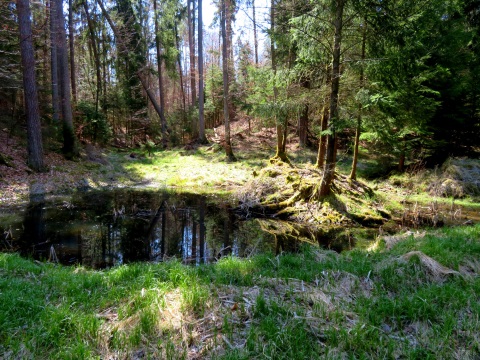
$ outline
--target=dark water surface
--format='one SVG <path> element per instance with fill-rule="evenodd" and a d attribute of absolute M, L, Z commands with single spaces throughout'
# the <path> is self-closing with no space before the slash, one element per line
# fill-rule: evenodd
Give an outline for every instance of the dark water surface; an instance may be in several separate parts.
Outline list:
<path fill-rule="evenodd" d="M 33 200 L 24 208 L 0 209 L 0 251 L 16 251 L 26 257 L 42 260 L 57 261 L 63 264 L 81 264 L 93 268 L 103 268 L 125 263 L 140 261 L 160 261 L 175 256 L 186 263 L 196 264 L 213 261 L 223 256 L 232 255 L 245 257 L 255 253 L 264 252 L 296 251 L 304 239 L 300 236 L 283 236 L 279 222 L 270 223 L 266 220 L 241 220 L 234 214 L 228 201 L 218 198 L 187 194 L 174 194 L 162 192 L 122 190 L 108 191 L 93 191 L 78 193 L 68 200 L 46 200 L 40 196 Z"/>

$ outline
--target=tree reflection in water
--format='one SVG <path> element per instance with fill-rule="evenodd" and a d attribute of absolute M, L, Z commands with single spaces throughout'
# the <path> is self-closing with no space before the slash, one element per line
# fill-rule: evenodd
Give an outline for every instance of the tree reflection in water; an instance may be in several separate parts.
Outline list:
<path fill-rule="evenodd" d="M 18 221 L 0 223 L 0 232 L 13 228 L 11 246 L 25 256 L 41 260 L 52 260 L 52 250 L 62 264 L 81 264 L 94 268 L 103 268 L 125 263 L 143 261 L 162 261 L 174 257 L 188 264 L 199 264 L 214 261 L 221 257 L 230 255 L 244 257 L 261 252 L 297 251 L 301 243 L 309 243 L 341 250 L 350 244 L 329 243 L 327 234 L 289 223 L 273 220 L 261 219 L 241 220 L 236 217 L 228 202 L 222 199 L 191 194 L 124 190 L 109 191 L 92 191 L 75 194 L 70 201 L 47 201 L 42 197 L 32 197 L 23 217 L 23 221 Z M 0 245 L 0 252 L 8 250 Z"/>

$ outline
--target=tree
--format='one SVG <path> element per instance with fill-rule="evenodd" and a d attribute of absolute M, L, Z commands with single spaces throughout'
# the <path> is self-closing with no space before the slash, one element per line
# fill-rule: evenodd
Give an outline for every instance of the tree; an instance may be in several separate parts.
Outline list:
<path fill-rule="evenodd" d="M 147 95 L 158 115 L 162 112 L 162 110 L 153 93 L 149 87 L 144 72 L 146 66 L 142 66 L 142 62 L 136 60 L 141 60 L 143 55 L 138 55 L 139 59 L 135 59 L 134 55 L 131 59 L 128 55 L 130 46 L 135 46 L 135 42 L 131 39 L 127 42 L 126 34 L 124 34 L 125 29 L 119 29 L 114 23 L 101 0 L 97 0 L 100 7 L 105 18 L 109 24 L 115 36 L 119 52 L 126 56 L 128 61 L 126 65 L 134 78 L 141 83 Z M 136 102 L 132 95 L 126 95 L 132 102 Z M 131 92 L 139 90 L 134 87 Z M 138 103 L 132 109 L 137 109 Z M 132 79 L 128 79 L 128 81 L 134 83 Z M 127 19 L 133 21 L 132 17 Z M 126 11 L 130 13 L 132 9 Z"/>
<path fill-rule="evenodd" d="M 336 141 L 336 123 L 338 120 L 338 102 L 340 78 L 340 62 L 343 19 L 343 13 L 346 2 L 346 0 L 335 0 L 334 37 L 332 64 L 331 88 L 330 99 L 329 119 L 328 123 L 329 127 L 329 132 L 327 136 L 327 151 L 325 164 L 323 170 L 323 174 L 319 189 L 319 196 L 322 197 L 329 195 L 331 192 L 331 185 L 333 181 L 335 173 Z"/>
<path fill-rule="evenodd" d="M 275 41 L 274 35 L 275 33 L 275 0 L 271 0 L 270 16 L 271 26 L 270 30 L 271 34 L 270 43 L 270 49 L 271 63 L 273 83 L 273 110 L 275 119 L 277 139 L 276 152 L 274 159 L 278 159 L 281 161 L 288 162 L 286 151 L 287 119 L 281 119 L 278 113 L 277 104 L 278 91 L 276 82 L 277 72 Z"/>
<path fill-rule="evenodd" d="M 68 66 L 68 54 L 66 40 L 66 35 L 62 0 L 52 0 L 55 5 L 55 25 L 56 29 L 55 34 L 55 42 L 53 46 L 56 46 L 58 71 L 59 89 L 61 107 L 63 130 L 63 146 L 62 151 L 67 159 L 71 159 L 79 155 L 76 138 L 73 125 L 73 116 L 71 100 L 71 93 L 70 74 Z"/>
<path fill-rule="evenodd" d="M 227 161 L 236 161 L 232 148 L 231 144 L 230 131 L 230 105 L 229 80 L 229 69 L 228 65 L 229 61 L 228 52 L 228 42 L 229 40 L 227 34 L 227 17 L 230 12 L 229 7 L 230 3 L 229 0 L 221 0 L 221 22 L 222 44 L 222 55 L 223 77 L 223 94 L 224 110 L 225 132 L 225 149 L 226 153 Z"/>
<path fill-rule="evenodd" d="M 161 43 L 159 31 L 158 18 L 159 15 L 157 9 L 157 0 L 153 0 L 154 4 L 154 13 L 155 33 L 155 37 L 157 57 L 157 69 L 158 73 L 159 93 L 159 98 L 160 104 L 159 115 L 161 123 L 162 138 L 163 146 L 167 147 L 168 142 L 167 123 L 164 113 L 165 103 L 165 99 L 163 81 L 162 59 L 161 48 Z"/>
<path fill-rule="evenodd" d="M 195 0 L 187 0 L 187 9 L 188 35 L 189 51 L 190 65 L 190 75 L 191 97 L 191 105 L 195 107 L 196 99 L 196 87 L 195 64 L 195 55 L 194 32 L 194 28 L 195 6 Z"/>
<path fill-rule="evenodd" d="M 77 89 L 76 82 L 75 59 L 74 35 L 73 12 L 73 0 L 68 0 L 69 7 L 68 10 L 68 30 L 69 28 L 68 36 L 69 42 L 70 58 L 70 71 L 71 83 L 73 102 L 75 105 L 77 102 Z"/>
<path fill-rule="evenodd" d="M 358 159 L 359 146 L 360 136 L 362 121 L 362 104 L 359 100 L 357 119 L 356 132 L 355 131 L 354 150 L 351 171 L 349 177 L 352 180 L 356 180 L 356 174 Z M 366 21 L 362 25 L 362 38 L 361 59 L 359 80 L 360 86 L 360 93 L 363 89 L 365 80 L 364 73 L 364 66 L 366 47 L 367 25 Z"/>
<path fill-rule="evenodd" d="M 55 1 L 51 0 L 50 3 L 50 22 L 51 62 L 51 77 L 52 99 L 52 110 L 53 112 L 52 117 L 54 124 L 59 124 L 60 101 L 58 85 L 58 73 L 59 75 L 58 65 L 56 40 L 57 32 L 57 26 L 56 5 Z"/>
<path fill-rule="evenodd" d="M 27 126 L 27 136 L 28 142 L 27 146 L 28 154 L 28 165 L 35 171 L 44 171 L 43 151 L 37 89 L 36 85 L 35 66 L 35 61 L 32 37 L 31 19 L 31 14 L 28 0 L 16 0 L 19 29 L 19 36 L 22 62 L 24 94 L 26 110 Z"/>
<path fill-rule="evenodd" d="M 203 45 L 203 21 L 202 4 L 202 0 L 198 0 L 198 65 L 199 87 L 199 139 L 200 143 L 207 143 L 207 140 L 205 136 L 205 129 L 204 106 L 205 98 L 204 91 L 204 76 L 203 72 L 204 68 Z"/>
<path fill-rule="evenodd" d="M 255 65 L 257 65 L 257 67 L 259 63 L 258 50 L 258 43 L 257 26 L 256 15 L 255 0 L 251 0 L 252 10 L 253 31 L 254 39 L 254 45 L 255 61 Z"/>
<path fill-rule="evenodd" d="M 95 105 L 95 111 L 98 112 L 99 110 L 99 102 L 101 93 L 102 85 L 101 68 L 99 52 L 98 46 L 98 42 L 99 42 L 95 33 L 95 27 L 90 15 L 87 0 L 83 0 L 83 5 L 87 21 L 90 36 L 91 46 L 93 54 L 95 67 L 96 71 L 96 82 Z"/>

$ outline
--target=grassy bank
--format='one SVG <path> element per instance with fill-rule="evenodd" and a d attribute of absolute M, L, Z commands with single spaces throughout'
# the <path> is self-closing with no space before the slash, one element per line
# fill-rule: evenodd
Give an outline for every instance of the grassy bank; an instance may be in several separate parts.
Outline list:
<path fill-rule="evenodd" d="M 116 359 L 182 359 L 205 358 L 236 359 L 269 358 L 281 359 L 346 358 L 473 359 L 480 355 L 480 233 L 480 225 L 468 227 L 445 228 L 421 235 L 382 239 L 369 251 L 358 250 L 341 254 L 309 248 L 298 254 L 264 255 L 246 259 L 226 258 L 215 264 L 190 267 L 175 261 L 156 264 L 131 264 L 101 271 L 65 267 L 29 261 L 12 254 L 0 254 L 0 357 L 29 359 L 85 359 L 89 358 Z"/>

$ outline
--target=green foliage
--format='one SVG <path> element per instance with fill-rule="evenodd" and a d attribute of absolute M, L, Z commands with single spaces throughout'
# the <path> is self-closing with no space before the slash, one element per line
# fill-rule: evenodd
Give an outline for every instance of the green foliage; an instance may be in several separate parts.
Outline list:
<path fill-rule="evenodd" d="M 80 115 L 78 118 L 79 122 L 77 126 L 81 129 L 81 137 L 86 138 L 95 143 L 98 142 L 102 144 L 106 144 L 110 141 L 112 134 L 112 129 L 103 112 L 101 112 L 95 109 L 95 104 L 85 101 L 80 101 L 77 106 Z"/>

